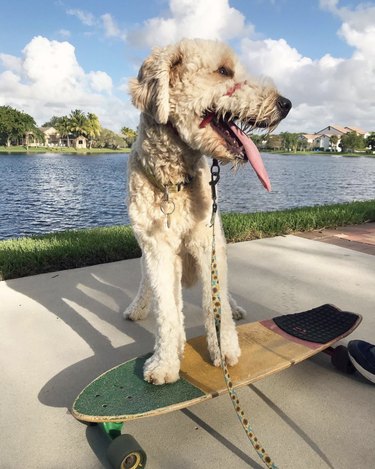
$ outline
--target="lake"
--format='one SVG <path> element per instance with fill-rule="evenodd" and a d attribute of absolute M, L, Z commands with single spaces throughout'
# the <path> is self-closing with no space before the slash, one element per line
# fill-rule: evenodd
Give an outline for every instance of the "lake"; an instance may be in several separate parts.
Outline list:
<path fill-rule="evenodd" d="M 128 224 L 129 220 L 125 203 L 126 195 L 126 173 L 128 154 L 110 154 L 96 155 L 36 154 L 0 154 L 0 239 L 60 231 L 69 229 Z M 221 211 L 249 212 L 266 211 L 353 201 L 375 199 L 375 158 L 361 157 L 355 158 L 324 155 L 282 155 L 265 153 L 263 159 L 271 180 L 273 191 L 267 194 L 257 179 L 249 164 L 240 168 L 236 174 L 231 171 L 229 166 L 223 166 L 219 186 L 219 204 Z"/>

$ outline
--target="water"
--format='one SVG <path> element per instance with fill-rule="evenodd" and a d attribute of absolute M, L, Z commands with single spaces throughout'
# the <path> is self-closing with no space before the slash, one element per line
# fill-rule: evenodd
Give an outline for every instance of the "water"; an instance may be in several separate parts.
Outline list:
<path fill-rule="evenodd" d="M 80 155 L 38 154 L 29 155 L 21 154 L 0 155 L 0 239 L 79 228 L 128 224 L 129 220 L 125 203 L 127 154 Z M 219 188 L 219 204 L 221 211 L 251 212 L 276 210 L 304 206 L 320 205 L 353 201 L 375 199 L 375 158 L 351 158 L 320 155 L 290 155 L 262 154 L 270 177 L 273 189 L 271 193 L 265 192 L 248 163 L 235 174 L 231 172 L 229 166 L 222 167 L 222 175 Z"/>

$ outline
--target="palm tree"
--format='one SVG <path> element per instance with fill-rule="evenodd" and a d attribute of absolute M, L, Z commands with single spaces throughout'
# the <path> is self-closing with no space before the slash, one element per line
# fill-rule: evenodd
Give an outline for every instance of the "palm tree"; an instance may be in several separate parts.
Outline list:
<path fill-rule="evenodd" d="M 87 118 L 84 113 L 80 110 L 77 109 L 73 111 L 72 110 L 69 116 L 71 126 L 70 129 L 73 134 L 77 137 L 79 135 L 87 135 L 86 127 L 87 125 Z"/>
<path fill-rule="evenodd" d="M 137 132 L 132 129 L 125 126 L 122 129 L 121 127 L 121 132 L 127 145 L 130 147 L 134 142 L 137 136 Z"/>
<path fill-rule="evenodd" d="M 70 119 L 66 116 L 65 116 L 58 118 L 59 119 L 55 122 L 55 126 L 54 126 L 61 136 L 62 137 L 66 136 L 67 138 L 67 146 L 70 147 L 69 133 L 71 132 L 71 123 Z"/>
<path fill-rule="evenodd" d="M 95 114 L 91 113 L 87 113 L 86 128 L 86 133 L 89 138 L 89 145 L 91 149 L 92 147 L 92 143 L 95 138 L 100 136 L 101 130 L 101 126 L 98 118 Z"/>

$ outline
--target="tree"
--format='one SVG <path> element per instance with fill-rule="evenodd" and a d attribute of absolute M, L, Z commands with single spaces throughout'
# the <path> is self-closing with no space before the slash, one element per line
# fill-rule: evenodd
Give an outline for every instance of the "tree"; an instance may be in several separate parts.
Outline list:
<path fill-rule="evenodd" d="M 364 138 L 363 136 L 356 133 L 357 132 L 351 131 L 353 132 L 349 132 L 341 137 L 341 141 L 340 145 L 342 148 L 343 152 L 354 152 L 354 151 L 365 147 L 365 143 Z"/>
<path fill-rule="evenodd" d="M 371 132 L 369 136 L 366 139 L 366 143 L 367 147 L 368 147 L 373 151 L 375 151 L 375 132 Z"/>
<path fill-rule="evenodd" d="M 77 109 L 73 111 L 72 110 L 69 116 L 70 124 L 70 130 L 76 137 L 80 135 L 87 135 L 87 118 L 83 112 L 83 111 Z"/>
<path fill-rule="evenodd" d="M 56 126 L 61 118 L 61 117 L 56 116 L 52 116 L 52 118 L 48 121 L 43 124 L 42 127 L 52 127 L 56 128 Z"/>
<path fill-rule="evenodd" d="M 89 147 L 92 148 L 92 143 L 95 138 L 100 136 L 101 130 L 101 126 L 98 118 L 95 114 L 91 113 L 87 113 L 86 128 L 86 133 L 89 138 Z"/>
<path fill-rule="evenodd" d="M 280 150 L 282 147 L 282 137 L 281 139 L 280 135 L 268 135 L 266 142 L 266 148 L 267 148 L 271 150 Z"/>
<path fill-rule="evenodd" d="M 280 135 L 282 143 L 283 150 L 292 151 L 296 152 L 299 141 L 300 134 L 296 133 L 282 132 Z"/>
<path fill-rule="evenodd" d="M 28 114 L 17 110 L 9 106 L 0 106 L 0 143 L 10 146 L 12 140 L 16 140 L 19 144 L 19 140 L 25 137 L 27 142 L 27 135 L 29 132 L 37 135 L 39 134 L 39 130 L 36 125 L 35 120 Z"/>
<path fill-rule="evenodd" d="M 261 148 L 263 145 L 263 141 L 265 140 L 265 136 L 264 135 L 256 134 L 251 134 L 251 139 L 255 145 L 259 148 Z"/>
<path fill-rule="evenodd" d="M 66 137 L 67 139 L 67 146 L 70 147 L 70 142 L 69 135 L 71 131 L 71 123 L 70 119 L 66 116 L 62 116 L 57 119 L 54 126 L 59 133 L 61 137 Z"/>
<path fill-rule="evenodd" d="M 330 148 L 332 152 L 334 147 L 337 151 L 337 145 L 339 138 L 337 135 L 331 135 L 329 139 L 330 147 Z"/>
<path fill-rule="evenodd" d="M 124 141 L 123 137 L 108 129 L 102 128 L 101 131 L 100 135 L 97 140 L 96 142 L 96 146 L 100 148 L 111 148 L 115 149 L 120 148 L 124 146 Z"/>
<path fill-rule="evenodd" d="M 128 147 L 132 147 L 131 146 L 134 142 L 137 136 L 137 132 L 132 129 L 124 126 L 125 127 L 121 128 L 121 132 L 124 137 L 126 143 Z"/>

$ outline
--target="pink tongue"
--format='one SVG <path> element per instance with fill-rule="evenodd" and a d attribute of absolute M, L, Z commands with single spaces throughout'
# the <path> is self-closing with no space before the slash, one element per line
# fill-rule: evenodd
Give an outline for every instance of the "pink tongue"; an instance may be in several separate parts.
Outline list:
<path fill-rule="evenodd" d="M 259 179 L 267 191 L 271 191 L 271 184 L 267 172 L 265 168 L 259 152 L 256 146 L 249 137 L 242 132 L 235 124 L 229 123 L 230 128 L 237 137 L 241 142 L 245 150 L 246 155 L 249 161 L 256 173 Z"/>

